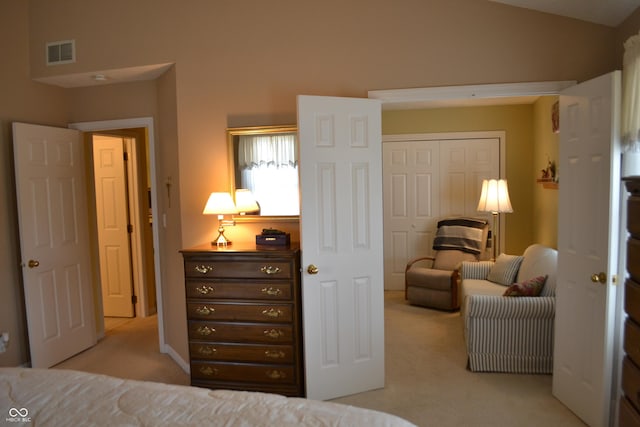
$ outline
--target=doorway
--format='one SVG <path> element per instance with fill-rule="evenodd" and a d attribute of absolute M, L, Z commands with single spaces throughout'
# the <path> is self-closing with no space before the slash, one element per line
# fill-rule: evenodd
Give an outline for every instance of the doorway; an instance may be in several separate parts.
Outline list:
<path fill-rule="evenodd" d="M 408 261 L 418 256 L 433 256 L 431 245 L 439 220 L 449 216 L 487 217 L 476 210 L 483 179 L 504 177 L 505 131 L 488 132 L 467 132 L 383 135 L 384 222 L 383 231 L 386 244 L 384 259 L 385 290 L 402 290 L 405 286 L 405 268 Z M 504 225 L 501 221 L 502 228 L 499 235 L 504 236 Z"/>
<path fill-rule="evenodd" d="M 152 117 L 104 121 L 74 123 L 69 125 L 70 128 L 79 130 L 87 134 L 94 133 L 106 133 L 110 134 L 135 130 L 143 130 L 146 140 L 146 159 L 148 181 L 150 185 L 147 196 L 149 201 L 151 218 L 156 219 L 160 217 L 157 186 L 158 178 L 156 155 L 156 146 L 154 132 L 154 122 Z M 150 224 L 151 232 L 151 240 L 153 249 L 153 270 L 156 313 L 159 347 L 161 353 L 167 353 L 164 336 L 162 290 L 162 277 L 160 271 L 160 263 L 162 248 L 159 243 L 159 221 L 153 219 Z M 97 320 L 103 320 L 101 311 Z M 102 310 L 102 304 L 98 304 L 97 309 Z M 104 331 L 104 323 L 102 323 L 102 334 Z"/>
<path fill-rule="evenodd" d="M 152 231 L 153 217 L 150 212 L 150 201 L 148 196 L 151 186 L 147 163 L 148 153 L 144 129 L 128 129 L 85 134 L 85 141 L 89 142 L 93 149 L 93 182 L 95 190 L 95 225 L 97 233 L 103 315 L 107 317 L 116 318 L 146 317 L 156 313 Z"/>

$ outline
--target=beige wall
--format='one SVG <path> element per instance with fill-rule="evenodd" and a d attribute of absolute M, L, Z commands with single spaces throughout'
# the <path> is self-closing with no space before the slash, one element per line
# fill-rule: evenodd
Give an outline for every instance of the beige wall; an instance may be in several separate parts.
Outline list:
<path fill-rule="evenodd" d="M 16 366 L 27 361 L 29 357 L 24 316 L 24 306 L 19 263 L 20 262 L 15 193 L 11 123 L 16 120 L 41 124 L 56 125 L 64 125 L 67 121 L 69 103 L 65 92 L 61 89 L 35 83 L 29 79 L 28 45 L 28 3 L 21 1 L 3 1 L 0 5 L 0 49 L 3 53 L 4 58 L 0 67 L 0 203 L 3 207 L 0 212 L 0 332 L 9 332 L 11 340 L 6 353 L 0 353 L 0 366 Z"/>
<path fill-rule="evenodd" d="M 365 97 L 368 90 L 449 85 L 558 80 L 584 80 L 614 69 L 619 59 L 615 48 L 619 33 L 614 29 L 480 0 L 431 0 L 392 2 L 384 0 L 329 0 L 318 2 L 243 0 L 192 0 L 188 5 L 174 0 L 113 0 L 106 2 L 79 0 L 3 0 L 0 4 L 0 29 L 3 54 L 12 58 L 0 67 L 0 121 L 3 165 L 10 166 L 8 121 L 16 119 L 62 125 L 69 121 L 102 120 L 138 115 L 153 115 L 160 143 L 158 152 L 161 189 L 171 176 L 172 204 L 163 198 L 162 207 L 167 216 L 167 228 L 162 231 L 166 342 L 185 360 L 187 356 L 182 267 L 177 249 L 211 240 L 212 221 L 199 213 L 209 192 L 228 189 L 225 128 L 231 126 L 295 123 L 297 94 Z M 102 88 L 63 90 L 34 83 L 28 78 L 96 71 L 172 62 L 176 65 L 156 82 L 106 86 Z M 9 268 L 0 270 L 0 293 L 6 293 L 12 307 L 6 329 L 24 330 L 19 296 L 13 283 L 17 280 L 15 216 L 1 217 L 0 232 L 11 237 L 6 245 Z M 43 54 L 46 41 L 76 39 L 77 63 L 46 68 Z M 0 190 L 8 206 L 13 206 L 11 174 L 4 167 Z M 509 150 L 509 162 L 519 164 L 533 152 L 529 141 L 527 151 Z M 250 240 L 254 233 L 238 227 L 232 231 L 240 238 Z M 0 359 L 0 363 L 13 364 L 26 360 L 24 351 L 10 360 Z M 531 180 L 515 174 L 513 185 L 525 187 Z M 522 194 L 516 204 L 530 209 L 533 202 Z M 511 228 L 521 220 L 515 213 L 506 224 Z M 531 240 L 530 231 L 522 230 L 521 241 Z M 637 20 L 628 26 L 638 28 Z"/>
<path fill-rule="evenodd" d="M 211 221 L 200 213 L 208 192 L 226 189 L 228 180 L 224 129 L 229 126 L 290 123 L 295 121 L 295 95 L 302 94 L 365 96 L 370 89 L 523 81 L 586 79 L 610 70 L 615 62 L 611 47 L 615 37 L 614 29 L 477 0 L 433 0 L 403 4 L 382 0 L 330 1 L 301 3 L 293 0 L 266 3 L 262 1 L 193 1 L 188 8 L 175 1 L 113 1 L 106 3 L 66 0 L 64 8 L 58 8 L 59 3 L 48 0 L 31 0 L 31 64 L 33 77 L 170 62 L 176 62 L 176 75 L 182 231 L 183 244 L 188 246 L 210 240 Z M 43 46 L 47 40 L 76 39 L 79 61 L 75 64 L 46 68 L 43 63 Z M 110 29 L 115 22 L 128 30 L 114 34 Z M 108 30 L 111 37 L 102 37 Z"/>
<path fill-rule="evenodd" d="M 519 254 L 534 240 L 532 225 L 533 195 L 533 188 L 531 181 L 533 174 L 533 166 L 531 162 L 534 144 L 532 128 L 533 120 L 533 105 L 516 105 L 509 106 L 471 107 L 412 110 L 385 111 L 382 116 L 383 134 L 431 133 L 504 130 L 506 135 L 506 177 L 508 181 L 510 198 L 515 212 L 504 215 L 506 228 L 504 253 Z"/>

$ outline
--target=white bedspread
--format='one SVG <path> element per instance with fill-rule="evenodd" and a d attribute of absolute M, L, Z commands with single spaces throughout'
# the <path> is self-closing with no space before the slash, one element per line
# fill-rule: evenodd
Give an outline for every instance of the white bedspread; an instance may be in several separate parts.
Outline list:
<path fill-rule="evenodd" d="M 68 370 L 8 368 L 0 368 L 0 425 L 29 426 L 222 426 L 226 427 L 249 426 L 322 426 L 369 427 L 386 426 L 409 427 L 414 425 L 397 417 L 380 412 L 333 403 L 309 400 L 301 398 L 288 398 L 274 394 L 204 389 L 200 388 L 121 379 L 107 376 Z"/>

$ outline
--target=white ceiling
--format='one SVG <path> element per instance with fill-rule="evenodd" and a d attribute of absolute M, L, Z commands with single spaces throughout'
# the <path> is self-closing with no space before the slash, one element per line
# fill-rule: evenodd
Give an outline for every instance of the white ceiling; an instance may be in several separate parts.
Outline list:
<path fill-rule="evenodd" d="M 572 18 L 613 27 L 617 26 L 621 23 L 634 11 L 640 6 L 640 0 L 489 0 L 509 5 Z"/>

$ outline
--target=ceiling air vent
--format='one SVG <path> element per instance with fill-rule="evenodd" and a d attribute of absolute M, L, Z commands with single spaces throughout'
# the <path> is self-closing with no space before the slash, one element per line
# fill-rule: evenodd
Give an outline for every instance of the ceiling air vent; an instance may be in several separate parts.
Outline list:
<path fill-rule="evenodd" d="M 75 40 L 67 40 L 65 41 L 59 41 L 47 43 L 47 65 L 55 65 L 60 64 L 71 63 L 75 62 Z"/>

